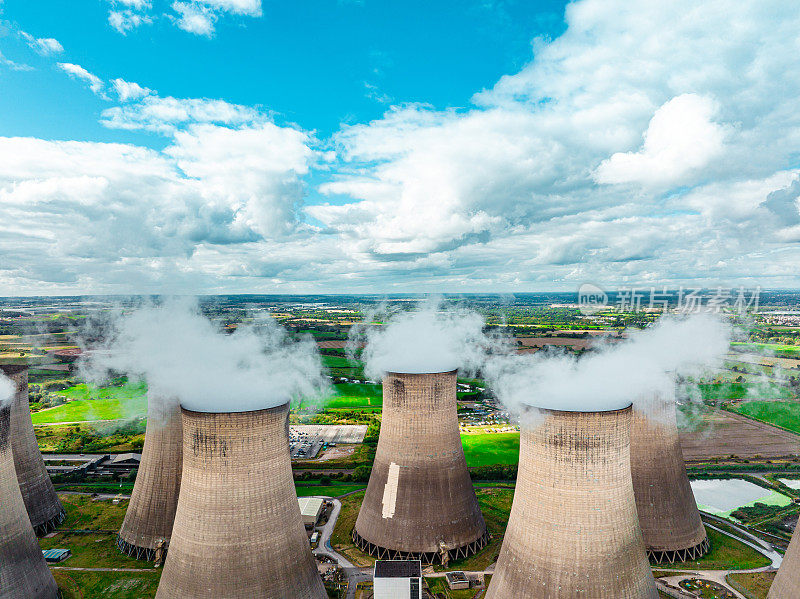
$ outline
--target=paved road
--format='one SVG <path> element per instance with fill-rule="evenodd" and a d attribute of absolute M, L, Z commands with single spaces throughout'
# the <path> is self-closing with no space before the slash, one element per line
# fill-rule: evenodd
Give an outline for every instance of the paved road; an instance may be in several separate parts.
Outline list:
<path fill-rule="evenodd" d="M 325 525 L 319 530 L 320 534 L 318 548 L 313 551 L 314 555 L 323 555 L 335 560 L 342 568 L 356 568 L 353 564 L 342 555 L 334 551 L 330 543 L 330 539 L 342 507 L 341 501 L 335 498 L 331 500 L 334 506 L 330 516 Z"/>

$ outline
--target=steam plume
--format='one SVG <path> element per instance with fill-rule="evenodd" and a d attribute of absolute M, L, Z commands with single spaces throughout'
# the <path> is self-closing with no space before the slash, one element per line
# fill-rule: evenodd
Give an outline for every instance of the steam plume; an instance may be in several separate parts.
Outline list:
<path fill-rule="evenodd" d="M 697 376 L 721 364 L 730 344 L 731 328 L 719 318 L 708 314 L 698 314 L 683 318 L 665 317 L 644 331 L 634 333 L 626 340 L 614 345 L 603 346 L 598 351 L 579 358 L 569 355 L 548 356 L 532 355 L 497 355 L 490 357 L 484 368 L 485 380 L 500 400 L 511 412 L 521 414 L 529 407 L 573 411 L 601 411 L 618 409 L 641 402 L 674 400 L 674 376 Z"/>
<path fill-rule="evenodd" d="M 147 380 L 150 399 L 176 398 L 187 409 L 206 412 L 233 412 L 265 409 L 285 403 L 298 394 L 316 395 L 328 386 L 315 343 L 309 337 L 295 343 L 289 339 L 285 330 L 269 317 L 251 326 L 241 326 L 232 334 L 223 333 L 207 318 L 201 314 L 196 303 L 180 300 L 168 300 L 162 305 L 141 308 L 117 319 L 111 339 L 102 350 L 94 353 L 89 366 L 96 378 L 98 370 L 122 372 Z"/>
<path fill-rule="evenodd" d="M 0 408 L 6 407 L 10 402 L 16 391 L 14 383 L 0 371 Z"/>
<path fill-rule="evenodd" d="M 483 332 L 484 320 L 478 313 L 467 309 L 454 307 L 443 308 L 441 300 L 435 299 L 419 304 L 414 310 L 401 312 L 386 316 L 383 327 L 355 327 L 351 332 L 351 343 L 354 339 L 366 342 L 362 357 L 365 363 L 365 373 L 369 378 L 380 379 L 387 372 L 416 373 L 427 373 L 444 372 L 458 369 L 475 371 L 483 361 L 490 340 Z M 365 321 L 372 321 L 371 314 Z"/>

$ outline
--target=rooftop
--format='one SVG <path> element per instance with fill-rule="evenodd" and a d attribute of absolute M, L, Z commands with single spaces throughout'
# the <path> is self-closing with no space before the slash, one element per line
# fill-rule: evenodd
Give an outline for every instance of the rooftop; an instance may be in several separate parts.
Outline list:
<path fill-rule="evenodd" d="M 374 578 L 408 578 L 421 577 L 421 560 L 379 560 L 375 562 Z"/>

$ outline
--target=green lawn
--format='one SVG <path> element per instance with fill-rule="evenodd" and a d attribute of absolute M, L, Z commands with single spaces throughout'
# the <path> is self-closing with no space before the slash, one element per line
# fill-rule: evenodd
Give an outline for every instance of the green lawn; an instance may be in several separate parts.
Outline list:
<path fill-rule="evenodd" d="M 796 433 L 800 434 L 800 402 L 794 401 L 748 401 L 742 403 L 730 406 L 731 410 L 754 419 L 788 429 Z"/>
<path fill-rule="evenodd" d="M 382 385 L 343 383 L 334 385 L 334 389 L 335 395 L 325 401 L 323 407 L 327 409 L 380 409 L 382 406 Z"/>
<path fill-rule="evenodd" d="M 708 537 L 712 546 L 710 552 L 698 560 L 688 562 L 672 564 L 662 564 L 657 567 L 662 570 L 683 570 L 688 569 L 692 570 L 753 569 L 769 565 L 770 560 L 743 543 L 707 527 Z"/>
<path fill-rule="evenodd" d="M 734 383 L 730 382 L 699 384 L 698 386 L 703 400 L 709 400 L 722 401 L 730 399 L 744 399 L 748 398 L 757 399 L 789 399 L 795 397 L 790 390 L 786 387 L 763 381 L 746 383 Z"/>
<path fill-rule="evenodd" d="M 468 434 L 461 434 L 462 443 L 468 467 L 497 464 L 517 464 L 519 457 L 519 444 L 520 434 L 516 432 L 504 433 Z"/>
<path fill-rule="evenodd" d="M 98 388 L 94 386 L 83 384 L 73 386 L 59 393 L 70 399 L 66 404 L 34 413 L 32 417 L 34 424 L 47 424 L 65 422 L 78 422 L 102 420 L 121 420 L 146 415 L 147 409 L 146 387 L 144 383 L 130 383 L 120 386 Z"/>

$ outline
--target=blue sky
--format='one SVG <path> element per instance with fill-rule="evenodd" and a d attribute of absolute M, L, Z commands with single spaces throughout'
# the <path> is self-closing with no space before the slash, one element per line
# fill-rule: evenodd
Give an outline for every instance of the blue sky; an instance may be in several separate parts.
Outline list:
<path fill-rule="evenodd" d="M 142 292 L 421 292 L 570 290 L 588 281 L 605 287 L 678 285 L 794 287 L 800 284 L 799 166 L 800 6 L 787 0 L 773 2 L 577 0 L 573 3 L 488 0 L 398 3 L 345 0 L 284 3 L 263 0 L 92 0 L 84 2 L 0 0 L 0 294 Z"/>

